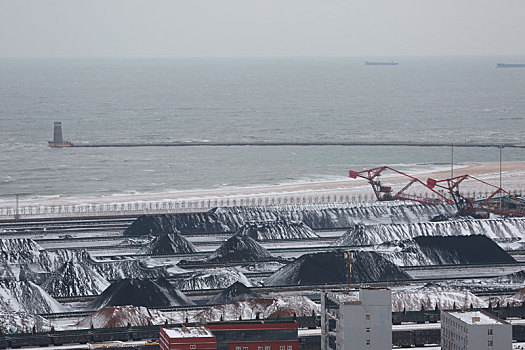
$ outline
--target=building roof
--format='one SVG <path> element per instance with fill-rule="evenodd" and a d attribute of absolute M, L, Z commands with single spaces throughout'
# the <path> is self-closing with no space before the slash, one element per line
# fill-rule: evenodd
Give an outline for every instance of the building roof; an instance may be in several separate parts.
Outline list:
<path fill-rule="evenodd" d="M 469 311 L 465 312 L 447 312 L 452 316 L 466 323 L 471 325 L 476 324 L 486 325 L 499 324 L 506 324 L 506 323 L 488 314 L 478 311 Z"/>
<path fill-rule="evenodd" d="M 171 328 L 163 328 L 163 329 L 169 338 L 188 338 L 209 337 L 214 337 L 213 333 L 205 327 L 201 326 L 202 327 L 191 327 L 181 326 L 183 327 Z"/>

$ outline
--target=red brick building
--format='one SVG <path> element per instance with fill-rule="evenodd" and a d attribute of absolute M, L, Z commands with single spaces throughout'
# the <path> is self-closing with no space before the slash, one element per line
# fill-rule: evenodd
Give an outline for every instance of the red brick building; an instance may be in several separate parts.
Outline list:
<path fill-rule="evenodd" d="M 161 340 L 160 344 L 161 350 L 188 349 L 212 349 L 204 346 L 213 346 L 209 335 L 197 335 L 193 338 L 189 332 L 181 333 L 180 329 L 197 329 L 195 328 L 205 329 L 214 336 L 215 346 L 213 349 L 222 350 L 298 350 L 298 332 L 297 323 L 293 321 L 287 322 L 266 320 L 264 321 L 248 321 L 226 322 L 209 323 L 204 327 L 199 325 L 190 327 L 168 329 L 161 328 Z M 187 345 L 192 345 L 195 347 L 182 347 Z"/>
<path fill-rule="evenodd" d="M 200 325 L 188 327 L 181 325 L 181 327 L 173 328 L 160 328 L 160 334 L 159 343 L 161 350 L 216 350 L 217 348 L 216 338 L 210 331 L 210 330 L 204 327 Z"/>

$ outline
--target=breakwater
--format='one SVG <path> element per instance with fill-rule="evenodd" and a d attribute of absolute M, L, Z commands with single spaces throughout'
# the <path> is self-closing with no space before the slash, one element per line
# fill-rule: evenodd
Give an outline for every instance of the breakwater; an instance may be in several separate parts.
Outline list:
<path fill-rule="evenodd" d="M 266 147 L 271 146 L 275 147 L 290 146 L 399 146 L 422 147 L 470 147 L 493 148 L 525 148 L 525 143 L 510 143 L 501 142 L 497 143 L 489 142 L 432 142 L 406 141 L 303 141 L 256 141 L 214 142 L 200 142 L 158 142 L 136 143 L 58 143 L 50 142 L 49 146 L 53 148 L 95 148 L 118 147 L 228 147 L 243 146 Z"/>

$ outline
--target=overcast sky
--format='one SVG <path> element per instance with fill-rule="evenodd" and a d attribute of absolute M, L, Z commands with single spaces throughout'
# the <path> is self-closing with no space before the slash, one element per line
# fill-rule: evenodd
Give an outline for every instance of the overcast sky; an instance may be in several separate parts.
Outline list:
<path fill-rule="evenodd" d="M 0 57 L 126 57 L 229 56 L 377 56 L 392 57 L 408 55 L 525 55 L 525 0 L 103 0 L 0 0 Z"/>

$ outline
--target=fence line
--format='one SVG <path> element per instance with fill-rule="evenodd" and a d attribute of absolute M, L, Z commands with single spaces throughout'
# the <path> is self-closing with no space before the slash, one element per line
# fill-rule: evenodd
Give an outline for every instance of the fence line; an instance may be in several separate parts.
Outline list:
<path fill-rule="evenodd" d="M 264 195 L 251 195 L 220 197 L 210 197 L 198 199 L 177 199 L 157 201 L 144 201 L 96 204 L 58 205 L 52 206 L 24 206 L 17 208 L 12 206 L 8 207 L 0 207 L 0 219 L 27 218 L 72 217 L 101 217 L 108 216 L 173 213 L 196 212 L 202 212 L 217 207 L 288 205 L 314 204 L 321 203 L 344 203 L 367 202 L 376 201 L 373 193 L 362 194 L 313 192 L 303 194 L 291 193 Z M 490 194 L 487 192 L 466 191 L 467 196 L 481 198 Z M 510 193 L 521 197 L 525 190 L 515 190 Z M 430 193 L 417 193 L 419 197 L 430 197 Z"/>

